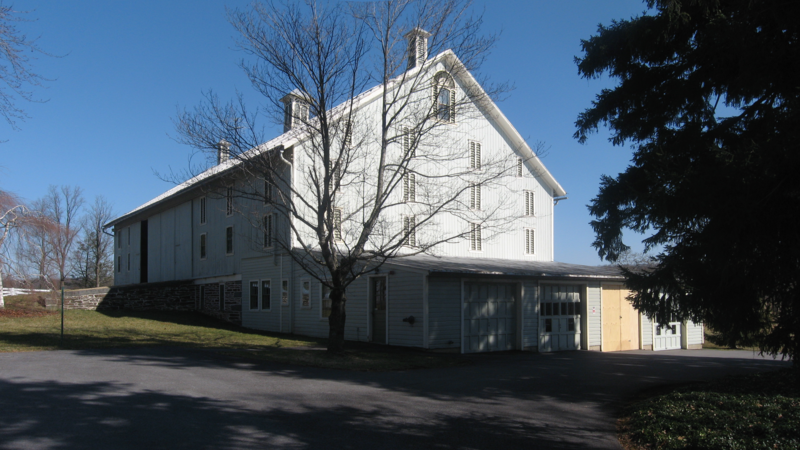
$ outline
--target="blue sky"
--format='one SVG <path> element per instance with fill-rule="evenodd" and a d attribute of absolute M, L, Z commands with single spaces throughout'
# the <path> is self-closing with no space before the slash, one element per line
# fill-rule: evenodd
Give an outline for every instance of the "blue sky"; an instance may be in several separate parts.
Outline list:
<path fill-rule="evenodd" d="M 121 215 L 172 187 L 154 174 L 187 168 L 191 149 L 175 142 L 173 121 L 178 107 L 199 104 L 202 91 L 212 88 L 222 98 L 231 98 L 237 89 L 248 95 L 252 90 L 237 64 L 244 55 L 234 47 L 234 31 L 226 19 L 225 7 L 246 7 L 249 2 L 196 0 L 72 1 L 19 0 L 11 3 L 16 10 L 31 11 L 25 16 L 36 21 L 18 25 L 30 37 L 39 36 L 39 47 L 58 57 L 39 56 L 33 63 L 36 72 L 52 80 L 35 93 L 44 103 L 19 103 L 31 117 L 15 130 L 0 122 L 0 167 L 0 187 L 31 201 L 44 195 L 49 184 L 81 186 L 89 203 L 97 195 L 104 195 Z M 484 32 L 502 32 L 501 38 L 481 72 L 495 81 L 509 81 L 517 87 L 499 107 L 528 142 L 543 141 L 550 149 L 543 162 L 568 193 L 569 199 L 558 204 L 555 213 L 555 260 L 564 262 L 593 265 L 601 263 L 591 245 L 594 238 L 586 206 L 597 193 L 601 174 L 616 175 L 630 163 L 631 148 L 611 146 L 603 129 L 582 146 L 572 138 L 575 120 L 602 88 L 612 86 L 608 80 L 582 80 L 572 59 L 580 53 L 580 40 L 590 37 L 600 24 L 641 14 L 646 6 L 639 0 L 590 1 L 565 0 L 561 1 L 476 1 L 476 8 L 486 8 Z M 640 251 L 639 236 L 629 235 L 627 243 Z"/>

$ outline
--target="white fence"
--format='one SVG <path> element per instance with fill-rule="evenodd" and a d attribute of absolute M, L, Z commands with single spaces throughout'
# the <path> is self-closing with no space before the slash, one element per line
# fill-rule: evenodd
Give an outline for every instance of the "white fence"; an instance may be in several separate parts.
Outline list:
<path fill-rule="evenodd" d="M 44 289 L 30 289 L 8 288 L 3 288 L 2 290 L 4 296 L 9 296 L 29 294 L 37 292 L 50 292 L 50 290 Z"/>

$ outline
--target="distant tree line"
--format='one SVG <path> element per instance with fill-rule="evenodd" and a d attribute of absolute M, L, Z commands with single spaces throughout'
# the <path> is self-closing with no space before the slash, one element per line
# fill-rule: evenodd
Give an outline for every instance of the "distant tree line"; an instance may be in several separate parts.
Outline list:
<path fill-rule="evenodd" d="M 63 284 L 71 288 L 83 288 L 105 286 L 113 284 L 113 236 L 104 232 L 103 227 L 113 216 L 112 206 L 103 196 L 97 196 L 92 204 L 87 205 L 81 188 L 76 186 L 50 186 L 46 195 L 29 203 L 24 202 L 12 193 L 0 189 L 0 286 L 13 287 L 57 289 Z M 4 304 L 0 295 L 0 308 Z"/>

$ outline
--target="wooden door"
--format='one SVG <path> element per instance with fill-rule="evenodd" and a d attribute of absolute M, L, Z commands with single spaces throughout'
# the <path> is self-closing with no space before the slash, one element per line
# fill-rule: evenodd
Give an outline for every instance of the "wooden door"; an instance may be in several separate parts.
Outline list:
<path fill-rule="evenodd" d="M 620 285 L 607 285 L 602 287 L 602 351 L 621 351 L 639 349 L 639 317 L 638 312 L 627 299 L 629 292 Z"/>

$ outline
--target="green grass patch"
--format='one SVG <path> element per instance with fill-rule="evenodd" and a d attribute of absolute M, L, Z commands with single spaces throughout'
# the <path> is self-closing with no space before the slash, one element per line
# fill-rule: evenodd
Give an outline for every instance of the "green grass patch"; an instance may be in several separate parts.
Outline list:
<path fill-rule="evenodd" d="M 626 409 L 620 422 L 620 440 L 630 449 L 650 448 L 659 449 L 800 449 L 800 377 L 793 368 L 747 376 L 728 377 L 701 384 L 681 387 L 634 403 Z"/>
<path fill-rule="evenodd" d="M 196 313 L 180 312 L 131 311 L 105 312 L 69 310 L 65 314 L 65 337 L 62 345 L 60 341 L 60 314 L 41 311 L 24 311 L 12 309 L 8 308 L 0 314 L 0 352 L 11 352 L 68 349 L 88 349 L 151 346 L 175 346 L 216 350 L 231 356 L 268 361 L 338 369 L 379 371 L 447 367 L 461 364 L 464 360 L 457 355 L 435 354 L 415 350 L 347 342 L 345 355 L 331 355 L 326 352 L 326 340 L 246 329 Z"/>

